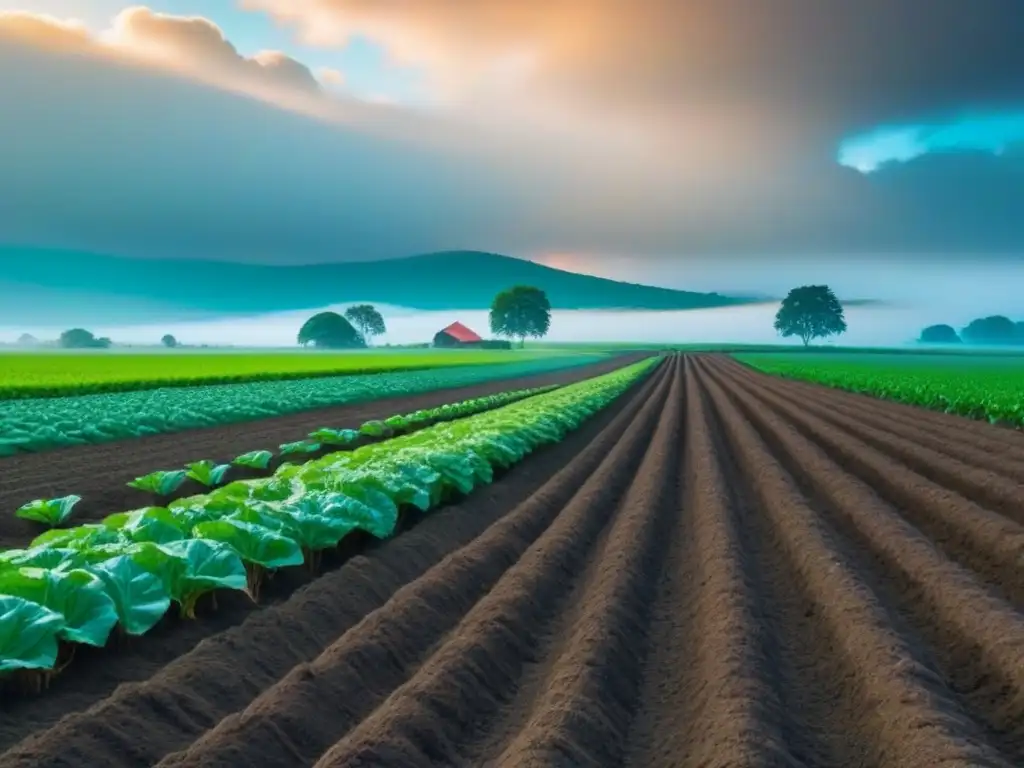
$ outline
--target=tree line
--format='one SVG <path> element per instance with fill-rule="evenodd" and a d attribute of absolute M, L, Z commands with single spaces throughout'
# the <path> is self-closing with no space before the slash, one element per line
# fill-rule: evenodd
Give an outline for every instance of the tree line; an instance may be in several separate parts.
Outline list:
<path fill-rule="evenodd" d="M 919 339 L 922 343 L 945 344 L 969 343 L 987 345 L 1024 345 L 1024 321 L 1015 322 L 1006 316 L 994 315 L 974 319 L 958 333 L 953 327 L 947 324 L 932 325 L 922 331 Z"/>
<path fill-rule="evenodd" d="M 807 285 L 792 289 L 783 300 L 775 317 L 774 328 L 783 338 L 797 336 L 807 347 L 813 339 L 842 335 L 847 329 L 843 307 L 833 291 L 826 285 Z M 372 304 L 350 306 L 343 314 L 331 311 L 321 312 L 309 318 L 298 331 L 297 341 L 300 345 L 339 349 L 365 348 L 376 337 L 387 333 L 384 318 Z M 521 348 L 527 338 L 543 338 L 550 330 L 551 304 L 544 291 L 533 286 L 517 285 L 496 294 L 489 311 L 490 331 L 497 336 L 518 340 Z M 964 339 L 986 343 L 994 343 L 1013 338 L 1024 340 L 1024 323 L 1015 323 L 1001 316 L 977 319 L 964 329 Z M 76 328 L 61 333 L 59 345 L 66 348 L 105 348 L 111 346 L 111 339 L 104 337 L 97 338 L 86 329 Z M 922 341 L 939 342 L 960 341 L 959 335 L 949 326 L 931 326 L 922 335 Z M 173 334 L 165 334 L 160 341 L 169 349 L 179 345 Z"/>
<path fill-rule="evenodd" d="M 299 345 L 326 348 L 366 348 L 373 337 L 386 333 L 385 321 L 373 305 L 365 304 L 351 307 L 342 314 L 331 311 L 318 313 L 307 320 L 300 329 L 297 338 Z M 551 310 L 550 302 L 544 291 L 532 286 L 517 285 L 498 293 L 492 302 L 489 313 L 490 331 L 497 336 L 519 340 L 520 347 L 524 346 L 526 337 L 543 338 L 550 330 Z"/>

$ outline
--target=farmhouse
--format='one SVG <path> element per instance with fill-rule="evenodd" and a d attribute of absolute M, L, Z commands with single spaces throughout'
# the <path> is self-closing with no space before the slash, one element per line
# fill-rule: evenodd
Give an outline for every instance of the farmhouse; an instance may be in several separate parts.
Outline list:
<path fill-rule="evenodd" d="M 433 345 L 439 347 L 479 346 L 483 341 L 481 337 L 473 331 L 461 323 L 456 321 L 440 331 L 434 336 Z"/>

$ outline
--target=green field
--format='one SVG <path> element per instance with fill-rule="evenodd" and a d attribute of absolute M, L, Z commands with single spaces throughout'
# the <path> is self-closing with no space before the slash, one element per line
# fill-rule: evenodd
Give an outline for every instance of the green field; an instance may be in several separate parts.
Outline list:
<path fill-rule="evenodd" d="M 170 351 L 163 353 L 70 352 L 66 353 L 5 353 L 0 356 L 0 399 L 43 397 L 150 389 L 167 386 L 184 386 L 281 380 L 383 372 L 422 370 L 441 367 L 523 362 L 566 353 L 543 350 L 368 350 L 348 352 L 280 351 L 253 353 Z"/>
<path fill-rule="evenodd" d="M 746 353 L 732 354 L 737 360 L 765 372 L 978 419 L 1020 427 L 1024 426 L 1024 355 L 975 353 L 931 354 L 905 354 L 893 352 L 831 351 L 830 352 Z"/>

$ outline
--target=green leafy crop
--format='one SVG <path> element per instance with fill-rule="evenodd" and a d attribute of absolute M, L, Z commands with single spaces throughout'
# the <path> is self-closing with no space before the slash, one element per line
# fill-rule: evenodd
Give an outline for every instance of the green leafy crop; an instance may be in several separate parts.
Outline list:
<path fill-rule="evenodd" d="M 158 496 L 168 496 L 174 493 L 184 482 L 187 478 L 186 470 L 173 470 L 171 471 L 156 471 L 137 478 L 126 485 L 130 487 L 149 492 Z"/>
<path fill-rule="evenodd" d="M 811 354 L 792 355 L 751 353 L 734 356 L 740 361 L 764 372 L 900 402 L 929 409 L 1016 427 L 1024 427 L 1024 357 L 986 357 L 982 355 L 898 355 L 881 353 Z"/>
<path fill-rule="evenodd" d="M 59 498 L 34 500 L 18 508 L 15 513 L 17 517 L 41 523 L 53 527 L 65 522 L 71 515 L 76 504 L 81 501 L 81 497 L 73 494 Z"/>
<path fill-rule="evenodd" d="M 264 450 L 257 450 L 242 454 L 232 460 L 232 464 L 238 466 L 262 470 L 267 468 L 273 455 L 270 451 Z"/>
<path fill-rule="evenodd" d="M 209 460 L 202 460 L 187 465 L 187 477 L 196 481 L 206 487 L 214 487 L 222 483 L 225 475 L 230 469 L 230 464 L 218 464 Z"/>
<path fill-rule="evenodd" d="M 445 412 L 450 419 L 404 435 L 299 464 L 283 464 L 272 477 L 233 482 L 168 504 L 112 514 L 100 522 L 44 532 L 27 548 L 0 553 L 0 672 L 28 669 L 53 670 L 61 641 L 103 645 L 113 626 L 130 635 L 144 634 L 156 625 L 174 601 L 183 617 L 194 618 L 199 599 L 219 590 L 247 591 L 255 600 L 266 572 L 303 564 L 316 570 L 320 553 L 335 546 L 353 531 L 362 530 L 381 540 L 394 535 L 403 509 L 412 508 L 426 512 L 445 501 L 492 481 L 495 469 L 510 466 L 541 446 L 558 441 L 653 370 L 655 358 L 592 379 L 458 419 L 459 408 Z"/>

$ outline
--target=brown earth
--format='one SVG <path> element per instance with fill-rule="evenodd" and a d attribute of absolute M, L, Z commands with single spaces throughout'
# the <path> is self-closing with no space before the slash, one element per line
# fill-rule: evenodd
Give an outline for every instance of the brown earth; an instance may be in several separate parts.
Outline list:
<path fill-rule="evenodd" d="M 1004 430 L 757 374 L 724 357 L 676 358 L 565 442 L 527 460 L 485 491 L 427 517 L 419 525 L 193 646 L 180 641 L 182 625 L 138 642 L 166 648 L 166 657 L 145 662 L 113 653 L 61 678 L 39 699 L 2 705 L 0 768 L 8 766 L 613 766 L 1003 766 L 1024 766 L 1024 493 L 1019 470 L 1024 444 Z M 87 671 L 104 665 L 134 682 L 90 695 Z"/>
<path fill-rule="evenodd" d="M 38 524 L 15 517 L 13 511 L 30 500 L 76 494 L 82 497 L 66 527 L 97 520 L 111 513 L 159 503 L 151 494 L 126 486 L 135 478 L 154 471 L 180 469 L 185 463 L 207 458 L 222 464 L 247 451 L 266 449 L 276 452 L 280 444 L 304 439 L 309 432 L 321 427 L 356 428 L 368 421 L 507 391 L 557 384 L 569 384 L 614 370 L 647 356 L 642 354 L 630 354 L 562 371 L 488 382 L 472 386 L 438 390 L 413 396 L 384 398 L 374 401 L 302 412 L 254 421 L 140 437 L 94 445 L 75 446 L 34 454 L 21 454 L 0 459 L 0 549 L 23 547 L 42 531 Z M 199 484 L 189 480 L 176 496 L 197 494 L 205 490 Z M 261 474 L 250 470 L 232 468 L 228 480 Z M 281 462 L 277 457 L 271 469 Z"/>

